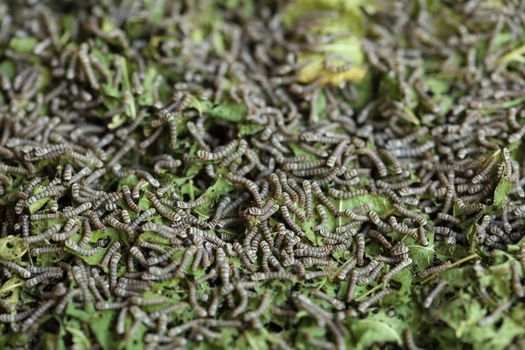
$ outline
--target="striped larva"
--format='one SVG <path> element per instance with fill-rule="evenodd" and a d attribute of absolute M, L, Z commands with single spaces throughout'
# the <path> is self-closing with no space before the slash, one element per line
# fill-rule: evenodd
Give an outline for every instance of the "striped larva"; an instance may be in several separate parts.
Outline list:
<path fill-rule="evenodd" d="M 246 140 L 242 139 L 240 139 L 238 145 L 237 150 L 224 158 L 219 165 L 219 168 L 225 168 L 227 167 L 237 159 L 240 159 L 246 152 L 248 148 L 248 144 Z"/>
<path fill-rule="evenodd" d="M 170 220 L 173 221 L 178 221 L 181 219 L 181 215 L 174 211 L 170 211 L 164 207 L 163 203 L 156 197 L 154 193 L 150 192 L 146 192 L 146 195 L 149 200 L 158 213 Z"/>
<path fill-rule="evenodd" d="M 315 195 L 328 209 L 332 214 L 337 216 L 340 214 L 339 213 L 333 202 L 327 197 L 325 195 L 320 187 L 317 183 L 313 182 L 312 185 L 312 189 Z"/>
<path fill-rule="evenodd" d="M 15 305 L 14 305 L 9 302 L 5 300 L 0 298 L 0 307 L 4 309 L 7 313 L 13 313 L 16 309 Z"/>
<path fill-rule="evenodd" d="M 214 317 L 212 316 L 216 316 L 217 312 L 218 307 L 219 309 L 220 297 L 220 293 L 216 290 L 218 289 L 213 289 L 212 294 L 212 296 L 210 304 L 209 304 L 207 312 L 209 316 Z"/>
<path fill-rule="evenodd" d="M 360 234 L 359 234 L 355 236 L 355 242 L 357 249 L 356 253 L 356 257 L 357 265 L 362 266 L 364 263 L 365 243 L 365 239 L 364 235 Z"/>
<path fill-rule="evenodd" d="M 23 311 L 16 314 L 11 313 L 7 314 L 0 314 L 0 322 L 5 323 L 18 322 L 23 320 L 27 318 L 35 312 L 35 310 L 33 309 L 30 309 Z"/>
<path fill-rule="evenodd" d="M 42 303 L 21 323 L 20 328 L 21 331 L 26 331 L 40 318 L 56 303 L 56 300 L 49 300 Z"/>
<path fill-rule="evenodd" d="M 421 226 L 426 226 L 427 222 L 425 218 L 420 214 L 412 211 L 397 203 L 394 203 L 393 206 L 397 211 L 406 216 L 410 218 L 411 218 Z"/>
<path fill-rule="evenodd" d="M 128 186 L 123 186 L 122 189 L 123 197 L 126 203 L 131 210 L 137 213 L 141 211 L 140 210 L 133 200 L 131 192 Z"/>
<path fill-rule="evenodd" d="M 216 248 L 216 261 L 217 267 L 219 271 L 219 275 L 221 279 L 221 294 L 224 295 L 228 294 L 234 288 L 230 281 L 230 268 L 227 262 L 226 256 L 222 248 Z"/>
<path fill-rule="evenodd" d="M 305 280 L 309 280 L 318 278 L 327 277 L 331 277 L 333 273 L 330 271 L 310 271 L 303 274 L 297 274 L 299 275 L 303 275 L 303 279 Z M 303 265 L 299 265 L 301 266 L 305 267 Z"/>
<path fill-rule="evenodd" d="M 309 313 L 320 321 L 324 321 L 332 319 L 333 316 L 315 303 L 309 298 L 304 295 L 300 294 L 294 296 L 294 303 L 296 303 L 299 308 L 303 309 Z"/>
<path fill-rule="evenodd" d="M 238 147 L 239 145 L 239 140 L 234 140 L 232 141 L 226 145 L 221 147 L 222 148 L 217 149 L 213 152 L 211 152 L 204 150 L 199 150 L 196 152 L 196 156 L 201 159 L 210 161 L 215 160 L 219 160 L 224 158 L 229 154 L 234 151 L 234 149 Z"/>
<path fill-rule="evenodd" d="M 324 300 L 331 304 L 336 310 L 342 310 L 345 308 L 345 304 L 341 301 L 339 300 L 335 297 L 329 295 L 321 291 L 314 289 L 312 292 L 312 294 L 320 299 Z"/>
<path fill-rule="evenodd" d="M 288 210 L 286 206 L 282 206 L 281 205 L 280 210 L 282 217 L 284 220 L 292 230 L 294 233 L 300 236 L 304 236 L 305 234 L 302 230 L 300 226 L 294 221 Z"/>
<path fill-rule="evenodd" d="M 324 159 L 320 159 L 307 161 L 297 162 L 292 162 L 290 159 L 286 158 L 282 158 L 284 159 L 280 159 L 282 164 L 283 164 L 283 169 L 287 171 L 296 171 L 313 169 L 322 167 L 326 164 L 326 160 Z"/>
<path fill-rule="evenodd" d="M 354 292 L 357 285 L 358 276 L 358 272 L 355 270 L 354 269 L 351 273 L 350 278 L 348 283 L 348 287 L 346 296 L 346 300 L 347 302 L 351 302 L 352 301 Z"/>
<path fill-rule="evenodd" d="M 117 318 L 116 329 L 116 333 L 121 335 L 125 333 L 125 321 L 127 317 L 128 309 L 128 307 L 122 307 L 120 311 Z"/>
<path fill-rule="evenodd" d="M 408 266 L 412 264 L 412 260 L 410 258 L 406 259 L 405 259 L 400 262 L 393 268 L 381 277 L 381 282 L 385 282 L 389 280 Z"/>
<path fill-rule="evenodd" d="M 315 232 L 322 232 L 326 231 L 326 226 L 328 223 L 328 215 L 326 211 L 322 205 L 318 205 L 316 208 L 318 214 L 321 220 L 319 224 L 311 228 Z"/>
<path fill-rule="evenodd" d="M 206 317 L 208 313 L 206 309 L 199 305 L 196 295 L 196 287 L 194 283 L 190 283 L 188 284 L 189 288 L 188 294 L 189 296 L 189 302 L 191 306 L 196 313 L 199 317 Z"/>
<path fill-rule="evenodd" d="M 279 272 L 257 272 L 253 274 L 250 276 L 251 280 L 255 281 L 272 280 L 285 280 L 294 281 L 295 279 L 295 275 L 291 273 L 282 271 L 277 271 Z"/>
<path fill-rule="evenodd" d="M 103 302 L 105 301 L 98 289 L 97 286 L 95 278 L 91 277 L 88 277 L 88 285 L 89 289 L 94 296 L 98 303 L 99 302 Z"/>
<path fill-rule="evenodd" d="M 109 269 L 110 287 L 112 288 L 116 287 L 117 283 L 117 278 L 118 278 L 117 274 L 118 270 L 118 264 L 121 258 L 121 257 L 120 253 L 116 252 L 111 255 L 111 256 L 109 264 Z"/>
<path fill-rule="evenodd" d="M 403 333 L 405 346 L 406 346 L 407 350 L 422 350 L 421 348 L 417 346 L 413 337 L 413 335 L 410 329 L 407 328 Z"/>
<path fill-rule="evenodd" d="M 128 238 L 132 241 L 135 239 L 135 233 L 132 225 L 127 224 L 120 221 L 116 218 L 111 216 L 112 217 L 107 217 L 106 223 L 118 230 L 123 231 L 127 234 Z"/>
<path fill-rule="evenodd" d="M 29 171 L 26 169 L 20 167 L 12 166 L 6 164 L 0 163 L 0 172 L 7 173 L 15 174 L 20 175 L 29 175 Z M 52 195 L 45 195 L 41 198 L 45 197 L 50 196 Z"/>
<path fill-rule="evenodd" d="M 310 220 L 312 218 L 313 212 L 313 196 L 311 184 L 308 180 L 304 180 L 302 184 L 303 186 L 306 204 L 305 208 L 306 212 L 306 220 Z"/>
<path fill-rule="evenodd" d="M 477 184 L 481 182 L 488 176 L 490 172 L 496 164 L 497 160 L 497 158 L 495 157 L 491 157 L 487 162 L 481 169 L 474 177 L 472 177 L 471 181 L 473 184 Z"/>
<path fill-rule="evenodd" d="M 448 284 L 444 281 L 440 281 L 425 298 L 423 302 L 423 307 L 427 309 L 431 306 L 434 300 L 437 296 L 447 285 Z"/>
<path fill-rule="evenodd" d="M 380 231 L 387 233 L 391 231 L 392 227 L 381 219 L 376 211 L 369 211 L 368 216 L 372 222 L 377 228 Z"/>
<path fill-rule="evenodd" d="M 480 320 L 478 321 L 478 325 L 482 327 L 488 326 L 494 323 L 499 320 L 502 316 L 502 314 L 508 310 L 511 306 L 513 302 L 507 302 L 505 303 L 500 305 L 489 314 Z"/>
<path fill-rule="evenodd" d="M 348 138 L 347 135 L 342 135 L 324 136 L 316 133 L 310 132 L 303 132 L 300 136 L 300 140 L 307 142 L 316 142 L 330 144 L 338 144 L 343 140 Z"/>
<path fill-rule="evenodd" d="M 30 206 L 36 202 L 37 200 L 48 197 L 56 197 L 60 196 L 64 193 L 66 189 L 64 186 L 59 185 L 57 186 L 50 186 L 43 191 L 36 194 L 27 199 L 26 204 L 26 206 Z"/>
<path fill-rule="evenodd" d="M 134 229 L 144 221 L 155 214 L 157 212 L 155 208 L 150 208 L 144 211 L 139 215 L 137 217 L 132 223 L 130 226 L 130 227 Z"/>
<path fill-rule="evenodd" d="M 139 307 L 135 305 L 131 305 L 133 306 L 130 306 L 129 310 L 133 316 L 133 317 L 136 321 L 144 323 L 147 327 L 152 328 L 155 326 L 153 321 L 149 315 Z"/>
<path fill-rule="evenodd" d="M 274 173 L 271 173 L 269 177 L 269 182 L 270 186 L 271 194 L 273 198 L 279 198 L 282 196 L 283 190 L 278 176 Z"/>
<path fill-rule="evenodd" d="M 244 314 L 243 319 L 244 321 L 248 321 L 252 319 L 259 318 L 269 306 L 271 301 L 271 297 L 270 292 L 266 289 L 263 293 L 261 297 L 261 300 L 258 306 L 255 310 L 248 312 Z"/>
<path fill-rule="evenodd" d="M 306 216 L 300 208 L 294 203 L 292 201 L 288 194 L 289 193 L 283 193 L 282 198 L 284 202 L 286 207 L 301 221 L 306 221 Z"/>
<path fill-rule="evenodd" d="M 349 271 L 353 269 L 357 264 L 357 260 L 353 257 L 352 257 L 343 264 L 339 269 L 337 273 L 337 278 L 340 280 L 344 280 Z"/>
<path fill-rule="evenodd" d="M 182 209 L 189 209 L 198 207 L 205 203 L 207 199 L 205 196 L 202 196 L 192 201 L 186 201 L 188 202 L 180 201 L 175 202 L 175 207 Z"/>
<path fill-rule="evenodd" d="M 392 245 L 384 235 L 377 231 L 373 230 L 369 230 L 367 233 L 367 237 L 368 236 L 380 243 L 384 248 L 388 250 L 392 249 Z"/>
<path fill-rule="evenodd" d="M 235 289 L 239 295 L 240 296 L 240 300 L 238 304 L 234 310 L 233 309 L 232 314 L 233 318 L 238 316 L 244 312 L 248 304 L 248 295 L 247 291 L 243 288 L 243 286 L 238 283 L 237 285 L 236 283 Z"/>
<path fill-rule="evenodd" d="M 417 274 L 420 279 L 423 279 L 429 276 L 440 273 L 445 270 L 449 269 L 452 263 L 450 261 L 446 261 L 441 264 L 436 266 L 433 266 L 421 271 Z"/>
<path fill-rule="evenodd" d="M 384 149 L 382 149 L 378 150 L 379 155 L 380 154 L 385 158 L 389 161 L 388 162 L 392 165 L 395 175 L 401 175 L 403 172 L 402 168 L 399 162 L 396 157 L 393 156 L 388 150 Z"/>
<path fill-rule="evenodd" d="M 388 288 L 385 288 L 372 296 L 368 299 L 358 304 L 357 308 L 359 312 L 364 313 L 368 308 L 369 307 L 375 304 L 381 300 L 386 296 L 392 292 L 392 289 Z"/>
<path fill-rule="evenodd" d="M 117 252 L 120 248 L 121 245 L 119 241 L 115 241 L 111 243 L 111 244 L 107 249 L 105 254 L 102 259 L 100 263 L 100 266 L 104 268 L 107 267 L 113 254 Z"/>
<path fill-rule="evenodd" d="M 129 254 L 142 265 L 147 267 L 148 263 L 145 257 L 139 247 L 135 246 L 132 246 L 129 250 Z"/>
<path fill-rule="evenodd" d="M 512 281 L 512 287 L 514 291 L 514 292 L 518 298 L 522 298 L 525 294 L 525 291 L 519 275 L 519 266 L 517 262 L 513 261 L 511 265 Z"/>
<path fill-rule="evenodd" d="M 382 261 L 372 261 L 374 262 L 370 264 L 368 264 L 373 266 L 373 268 L 368 275 L 364 276 L 361 275 L 364 275 L 358 271 L 360 270 L 356 269 L 356 270 L 360 276 L 357 281 L 358 286 L 359 285 L 365 285 L 371 283 L 371 282 L 376 280 L 379 274 L 385 265 L 386 264 Z"/>
<path fill-rule="evenodd" d="M 326 56 L 323 62 L 325 70 L 332 73 L 341 73 L 349 70 L 353 67 L 355 63 L 348 57 L 340 55 L 332 55 Z"/>
<path fill-rule="evenodd" d="M 193 245 L 186 249 L 186 250 L 175 274 L 175 276 L 180 277 L 184 276 L 186 270 L 190 265 L 194 257 L 198 250 L 198 248 L 194 245 Z"/>
<path fill-rule="evenodd" d="M 338 190 L 334 188 L 329 188 L 328 193 L 331 197 L 339 199 L 349 199 L 354 197 L 367 195 L 368 193 L 369 192 L 364 189 L 360 189 L 351 191 L 344 191 Z"/>
<path fill-rule="evenodd" d="M 525 242 L 520 245 L 520 254 L 519 252 L 520 259 L 520 265 L 521 263 L 522 272 L 524 272 L 525 274 Z"/>
<path fill-rule="evenodd" d="M 411 229 L 404 224 L 402 223 L 398 223 L 396 218 L 395 216 L 391 216 L 388 218 L 388 222 L 392 229 L 402 234 L 412 237 L 416 239 L 418 238 L 418 234 L 416 230 L 412 229 Z"/>
<path fill-rule="evenodd" d="M 230 182 L 243 185 L 251 194 L 255 202 L 258 207 L 262 207 L 264 206 L 259 190 L 258 186 L 253 182 L 252 181 L 242 177 L 236 175 L 230 174 L 226 174 L 225 178 Z"/>
<path fill-rule="evenodd" d="M 140 198 L 140 192 L 142 188 L 143 187 L 148 184 L 147 183 L 145 179 L 140 178 L 133 188 L 131 194 L 132 194 L 132 198 L 136 200 Z"/>
<path fill-rule="evenodd" d="M 32 274 L 30 271 L 14 262 L 2 259 L 0 259 L 0 266 L 3 266 L 8 269 L 13 271 L 22 277 L 26 279 L 31 278 Z"/>
<path fill-rule="evenodd" d="M 390 151 L 393 156 L 401 158 L 410 157 L 415 157 L 423 155 L 425 153 L 435 147 L 435 143 L 433 140 L 429 140 L 422 144 L 415 147 L 409 148 L 401 148 L 391 149 Z"/>
<path fill-rule="evenodd" d="M 45 254 L 55 254 L 60 255 L 64 253 L 64 248 L 60 246 L 46 246 L 44 247 L 32 248 L 31 251 L 31 255 L 35 257 Z"/>
<path fill-rule="evenodd" d="M 380 177 L 386 177 L 388 174 L 387 169 L 385 165 L 381 159 L 375 153 L 370 150 L 366 148 L 358 148 L 356 151 L 357 154 L 367 156 L 374 164 L 377 170 Z"/>
<path fill-rule="evenodd" d="M 331 155 L 330 155 L 326 161 L 326 166 L 331 168 L 335 166 L 335 165 L 339 160 L 345 149 L 348 145 L 348 140 L 342 140 L 335 148 Z"/>

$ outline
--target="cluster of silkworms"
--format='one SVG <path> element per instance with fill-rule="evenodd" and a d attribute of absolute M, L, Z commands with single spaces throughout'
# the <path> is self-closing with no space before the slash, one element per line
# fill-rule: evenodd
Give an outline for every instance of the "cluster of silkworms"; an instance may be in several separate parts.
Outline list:
<path fill-rule="evenodd" d="M 477 26 L 468 24 L 487 15 L 482 6 L 467 11 L 468 4 L 456 5 L 467 23 L 449 22 L 459 30 L 446 41 L 423 27 L 426 8 L 418 9 L 416 30 L 411 30 L 404 0 L 389 15 L 379 12 L 370 38 L 363 42 L 369 74 L 388 75 L 396 94 L 375 96 L 358 106 L 353 85 L 323 86 L 320 81 L 300 83 L 297 77 L 304 65 L 301 54 L 323 52 L 317 45 L 335 44 L 345 34 L 310 37 L 305 22 L 290 30 L 280 21 L 283 9 L 263 8 L 260 17 L 248 17 L 236 9 L 220 31 L 225 46 L 217 52 L 214 39 L 192 40 L 191 20 L 206 4 L 166 6 L 162 24 L 154 23 L 140 1 L 127 10 L 111 11 L 99 5 L 78 5 L 79 17 L 66 22 L 44 4 L 2 19 L 0 42 L 31 37 L 38 43 L 26 53 L 8 47 L 0 56 L 14 71 L 0 70 L 0 239 L 15 236 L 23 255 L 0 259 L 0 284 L 21 281 L 17 290 L 31 290 L 30 302 L 21 303 L 0 292 L 0 330 L 36 333 L 50 322 L 49 315 L 61 318 L 69 305 L 115 311 L 111 327 L 126 340 L 145 326 L 144 341 L 150 349 L 182 348 L 193 342 L 221 339 L 223 330 L 256 330 L 280 323 L 293 331 L 294 314 L 326 330 L 322 339 L 307 333 L 305 340 L 311 348 L 346 349 L 350 336 L 344 320 L 362 317 L 399 289 L 399 275 L 409 273 L 424 282 L 453 267 L 452 261 L 437 261 L 423 268 L 414 263 L 413 247 L 473 245 L 485 250 L 503 249 L 523 238 L 525 165 L 519 162 L 517 144 L 525 135 L 524 112 L 515 101 L 525 84 L 520 71 L 500 69 L 494 63 L 505 50 L 496 48 L 483 62 L 477 62 L 473 38 L 482 38 L 492 45 L 496 34 L 514 23 L 500 18 L 496 30 L 475 32 Z M 440 106 L 424 77 L 454 68 L 451 51 L 465 56 L 466 62 L 450 90 L 452 107 Z M 246 112 L 239 123 L 202 107 L 206 102 L 220 106 L 225 100 Z M 354 67 L 351 59 L 328 54 L 323 67 L 330 74 L 343 73 Z M 448 284 L 438 280 L 420 302 L 422 310 L 431 308 Z M 512 264 L 512 288 L 519 297 L 524 296 L 520 273 L 525 267 L 523 250 L 521 266 Z M 291 349 L 297 336 L 275 334 L 274 348 Z M 489 325 L 512 306 L 510 302 L 500 306 L 478 324 Z M 151 25 L 128 37 L 121 28 L 141 22 Z M 443 67 L 426 68 L 424 58 L 440 54 Z M 404 334 L 407 348 L 416 349 L 414 336 L 408 328 Z M 396 44 L 393 36 L 407 34 L 409 43 L 403 48 Z M 115 23 L 114 31 L 100 30 L 103 17 Z M 323 289 L 324 280 L 335 284 L 337 289 Z M 408 116 L 410 107 L 417 114 L 415 121 Z M 452 89 L 465 92 L 455 97 Z"/>

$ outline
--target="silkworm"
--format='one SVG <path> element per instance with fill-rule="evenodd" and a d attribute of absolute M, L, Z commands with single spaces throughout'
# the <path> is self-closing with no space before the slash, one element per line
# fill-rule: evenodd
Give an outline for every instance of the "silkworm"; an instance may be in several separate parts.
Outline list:
<path fill-rule="evenodd" d="M 132 198 L 135 199 L 139 199 L 140 197 L 140 191 L 143 186 L 147 184 L 147 182 L 143 179 L 141 177 L 135 185 L 132 190 Z"/>
<path fill-rule="evenodd" d="M 519 298 L 523 297 L 525 295 L 525 291 L 523 285 L 522 285 L 519 273 L 519 267 L 518 263 L 514 261 L 511 265 L 512 281 L 512 287 L 514 291 L 514 292 L 518 297 Z"/>
<path fill-rule="evenodd" d="M 366 235 L 374 239 L 379 242 L 382 246 L 388 250 L 390 250 L 392 249 L 392 245 L 384 235 L 377 231 L 373 230 L 369 230 Z"/>
<path fill-rule="evenodd" d="M 388 150 L 384 149 L 382 149 L 378 150 L 379 155 L 380 154 L 385 158 L 389 161 L 388 162 L 392 165 L 395 175 L 401 175 L 403 172 L 401 165 L 397 159 L 397 158 L 392 155 Z"/>
<path fill-rule="evenodd" d="M 22 277 L 26 279 L 30 278 L 32 274 L 31 273 L 30 271 L 23 267 L 11 261 L 0 259 L 0 265 L 3 266 L 8 269 L 13 271 Z"/>
<path fill-rule="evenodd" d="M 381 277 L 381 282 L 385 282 L 389 280 L 408 266 L 412 264 L 412 260 L 409 258 L 404 260 L 403 260 L 399 263 L 393 268 Z"/>
<path fill-rule="evenodd" d="M 380 177 L 386 177 L 388 174 L 387 169 L 385 165 L 381 159 L 375 153 L 370 150 L 366 148 L 358 148 L 356 151 L 357 154 L 362 155 L 369 157 L 374 164 L 377 170 Z"/>
<path fill-rule="evenodd" d="M 236 148 L 237 148 L 239 144 L 239 140 L 234 140 L 232 141 L 226 145 L 221 147 L 221 148 L 215 150 L 215 152 L 209 152 L 205 150 L 199 150 L 196 152 L 196 156 L 204 160 L 212 161 L 213 160 L 219 160 L 224 158 Z"/>
<path fill-rule="evenodd" d="M 125 332 L 125 321 L 127 317 L 128 309 L 128 307 L 123 307 L 120 311 L 117 318 L 116 329 L 117 334 L 124 334 Z"/>
<path fill-rule="evenodd" d="M 440 281 L 425 298 L 423 302 L 423 307 L 427 309 L 431 306 L 434 300 L 437 296 L 447 285 L 448 284 L 444 281 Z"/>
<path fill-rule="evenodd" d="M 21 331 L 26 331 L 40 318 L 45 314 L 47 310 L 51 308 L 56 302 L 56 300 L 49 300 L 42 303 L 21 323 L 20 328 Z"/>
<path fill-rule="evenodd" d="M 339 213 L 333 202 L 327 197 L 325 195 L 322 191 L 318 184 L 314 182 L 313 184 L 312 182 L 312 189 L 315 195 L 328 209 L 331 213 L 337 216 Z"/>
<path fill-rule="evenodd" d="M 412 332 L 407 327 L 403 333 L 405 344 L 408 350 L 421 350 L 421 348 L 416 345 Z"/>
<path fill-rule="evenodd" d="M 304 295 L 299 294 L 294 297 L 294 302 L 301 308 L 305 310 L 312 315 L 317 318 L 317 317 L 325 321 L 331 319 L 332 315 L 313 302 L 312 300 Z"/>
<path fill-rule="evenodd" d="M 30 288 L 35 286 L 41 283 L 49 280 L 53 278 L 61 278 L 63 274 L 63 270 L 59 272 L 49 272 L 43 273 L 34 277 L 30 279 L 26 280 L 26 286 Z"/>
<path fill-rule="evenodd" d="M 249 320 L 260 317 L 267 308 L 271 302 L 270 293 L 268 290 L 265 290 L 261 296 L 261 300 L 258 306 L 255 310 L 245 313 L 243 317 L 244 321 L 248 321 Z"/>
<path fill-rule="evenodd" d="M 208 313 L 207 312 L 202 306 L 200 306 L 197 300 L 196 293 L 196 288 L 194 283 L 189 283 L 189 302 L 193 309 L 199 317 L 206 317 Z"/>
<path fill-rule="evenodd" d="M 280 272 L 263 272 L 265 273 L 257 272 L 255 273 L 250 276 L 253 281 L 272 280 L 288 280 L 293 281 L 295 280 L 295 276 L 294 274 L 282 271 L 278 271 Z"/>
<path fill-rule="evenodd" d="M 23 311 L 16 314 L 8 313 L 10 314 L 0 314 L 0 322 L 4 323 L 8 323 L 21 321 L 27 318 L 35 312 L 35 310 L 33 309 L 30 309 Z"/>
<path fill-rule="evenodd" d="M 451 265 L 452 264 L 450 261 L 446 261 L 441 264 L 436 266 L 433 266 L 421 271 L 417 274 L 420 279 L 423 279 L 431 275 L 437 274 L 448 269 Z"/>
<path fill-rule="evenodd" d="M 525 274 L 525 243 L 522 243 L 520 246 L 520 261 L 522 270 Z"/>
<path fill-rule="evenodd" d="M 181 277 L 184 276 L 186 270 L 189 266 L 195 255 L 197 251 L 198 250 L 196 246 L 190 246 L 185 252 L 183 257 L 177 270 L 175 276 Z"/>
<path fill-rule="evenodd" d="M 392 292 L 392 289 L 388 288 L 386 288 L 378 292 L 368 299 L 358 304 L 357 308 L 359 312 L 363 313 L 371 306 L 382 300 L 383 298 Z"/>
<path fill-rule="evenodd" d="M 503 304 L 502 304 L 495 309 L 489 314 L 485 317 L 478 321 L 478 325 L 482 327 L 488 326 L 494 323 L 501 318 L 503 313 L 507 311 L 511 306 L 513 302 L 507 302 Z"/>
<path fill-rule="evenodd" d="M 128 186 L 123 186 L 122 189 L 123 197 L 126 202 L 126 203 L 131 210 L 137 213 L 141 211 L 140 210 L 133 200 L 132 196 L 131 191 Z"/>
<path fill-rule="evenodd" d="M 324 300 L 331 304 L 336 310 L 342 310 L 345 308 L 345 304 L 341 301 L 336 298 L 318 290 L 313 289 L 312 294 L 320 299 Z"/>
<path fill-rule="evenodd" d="M 118 278 L 117 274 L 118 268 L 118 264 L 121 258 L 121 257 L 120 253 L 116 252 L 111 255 L 109 266 L 110 287 L 113 288 L 117 285 L 117 278 Z"/>
<path fill-rule="evenodd" d="M 391 231 L 392 227 L 388 224 L 383 221 L 379 216 L 377 212 L 373 211 L 369 211 L 368 215 L 370 219 L 378 229 L 378 230 L 386 233 Z"/>

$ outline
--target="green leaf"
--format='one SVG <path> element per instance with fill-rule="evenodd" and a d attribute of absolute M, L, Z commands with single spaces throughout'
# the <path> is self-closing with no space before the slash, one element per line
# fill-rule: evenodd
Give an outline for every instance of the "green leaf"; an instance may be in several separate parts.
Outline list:
<path fill-rule="evenodd" d="M 28 246 L 24 241 L 22 237 L 10 235 L 0 239 L 0 259 L 15 261 L 20 259 L 28 250 Z"/>
<path fill-rule="evenodd" d="M 104 231 L 99 230 L 91 232 L 90 246 L 95 246 L 98 240 L 110 240 L 110 243 L 107 244 L 105 248 L 100 249 L 97 253 L 91 256 L 81 254 L 73 250 L 66 248 L 69 254 L 75 255 L 91 266 L 98 266 L 112 243 L 117 241 L 123 243 L 127 242 L 126 234 L 115 229 L 116 228 L 109 227 Z M 107 273 L 107 266 L 105 270 Z M 76 236 L 71 237 L 75 238 Z"/>
<path fill-rule="evenodd" d="M 108 332 L 114 324 L 114 320 L 116 316 L 115 312 L 111 310 L 103 310 L 97 312 L 94 317 L 89 323 L 90 327 L 98 342 L 102 347 L 105 350 L 115 349 L 117 343 L 116 338 L 113 338 L 111 332 Z"/>
<path fill-rule="evenodd" d="M 348 322 L 351 334 L 354 339 L 356 339 L 355 348 L 358 349 L 367 349 L 373 344 L 393 342 L 401 346 L 402 342 L 401 335 L 390 325 L 382 321 L 370 319 L 362 319 L 360 320 L 353 320 Z"/>
<path fill-rule="evenodd" d="M 493 206 L 498 209 L 502 209 L 501 208 L 507 201 L 507 195 L 511 192 L 512 188 L 512 184 L 507 178 L 503 177 L 499 182 L 495 189 L 494 193 L 494 197 Z"/>
<path fill-rule="evenodd" d="M 9 44 L 10 48 L 19 53 L 31 53 L 35 47 L 38 43 L 38 39 L 37 38 L 28 36 L 29 37 L 15 37 L 11 39 Z"/>
<path fill-rule="evenodd" d="M 368 203 L 371 207 L 370 211 L 371 210 L 375 211 L 381 216 L 385 216 L 390 214 L 393 210 L 390 201 L 387 197 L 379 195 L 368 195 L 355 196 L 349 199 L 341 200 L 340 210 L 353 209 L 360 207 Z"/>
<path fill-rule="evenodd" d="M 247 109 L 244 104 L 228 102 L 224 102 L 216 106 L 210 107 L 210 103 L 206 101 L 208 103 L 203 103 L 204 109 L 207 113 L 213 117 L 224 120 L 234 122 L 240 122 L 245 119 L 247 113 Z"/>

